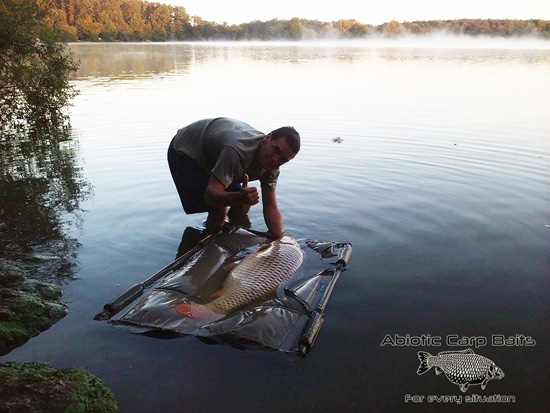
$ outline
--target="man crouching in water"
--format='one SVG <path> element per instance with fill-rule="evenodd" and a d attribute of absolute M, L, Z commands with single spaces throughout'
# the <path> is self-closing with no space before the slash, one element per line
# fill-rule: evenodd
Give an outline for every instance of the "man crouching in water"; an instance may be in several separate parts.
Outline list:
<path fill-rule="evenodd" d="M 237 223 L 245 218 L 251 206 L 259 202 L 259 195 L 256 188 L 247 186 L 249 181 L 259 180 L 261 184 L 263 211 L 264 219 L 271 235 L 275 238 L 280 238 L 284 232 L 283 220 L 277 205 L 275 190 L 280 166 L 294 158 L 300 149 L 300 136 L 293 127 L 283 127 L 275 130 L 266 135 L 243 122 L 227 118 L 216 118 L 197 121 L 179 130 L 171 142 L 168 151 L 168 161 L 171 173 L 186 214 L 208 212 L 206 227 L 209 232 L 221 228 L 224 224 L 228 206 L 230 208 L 228 216 Z"/>

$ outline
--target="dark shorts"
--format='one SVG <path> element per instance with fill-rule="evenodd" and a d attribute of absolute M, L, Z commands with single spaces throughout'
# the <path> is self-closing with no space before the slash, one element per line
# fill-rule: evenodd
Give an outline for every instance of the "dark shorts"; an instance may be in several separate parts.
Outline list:
<path fill-rule="evenodd" d="M 173 147 L 173 140 L 169 146 L 167 157 L 171 174 L 175 184 L 183 207 L 186 213 L 189 214 L 219 210 L 221 208 L 211 207 L 204 204 L 204 196 L 210 176 L 210 172 L 205 170 L 193 159 L 181 152 L 176 151 Z M 226 191 L 236 192 L 242 190 L 242 184 L 237 183 L 229 186 Z"/>

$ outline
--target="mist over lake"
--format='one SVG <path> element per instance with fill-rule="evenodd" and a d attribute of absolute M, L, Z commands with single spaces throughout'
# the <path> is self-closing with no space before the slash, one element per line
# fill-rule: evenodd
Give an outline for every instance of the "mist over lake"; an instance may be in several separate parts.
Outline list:
<path fill-rule="evenodd" d="M 550 43 L 539 39 L 478 39 L 437 36 L 431 38 L 337 42 L 72 43 L 69 47 L 81 64 L 73 83 L 80 92 L 70 110 L 76 163 L 94 191 L 81 204 L 81 222 L 66 225 L 71 236 L 78 240 L 76 280 L 65 283 L 63 300 L 70 302 L 69 314 L 54 326 L 6 356 L 1 361 L 45 360 L 55 367 L 82 366 L 105 381 L 114 392 L 122 412 L 191 411 L 426 411 L 428 402 L 406 402 L 406 395 L 462 395 L 457 386 L 432 371 L 419 377 L 417 351 L 437 352 L 470 348 L 497 363 L 506 377 L 488 383 L 486 391 L 472 385 L 467 395 L 514 395 L 515 403 L 494 403 L 493 408 L 514 411 L 544 411 L 550 408 L 547 395 L 549 362 L 550 176 Z M 163 340 L 132 334 L 130 330 L 92 320 L 105 303 L 174 260 L 186 227 L 203 225 L 206 214 L 184 215 L 166 161 L 167 146 L 178 129 L 198 119 L 221 116 L 243 120 L 266 133 L 281 126 L 293 125 L 302 135 L 302 149 L 296 158 L 282 167 L 276 194 L 288 234 L 295 238 L 353 242 L 354 251 L 348 270 L 340 278 L 325 312 L 325 321 L 312 352 L 303 360 L 275 353 L 244 351 L 221 345 L 209 346 L 192 337 Z M 403 337 L 436 336 L 441 341 L 393 345 L 384 340 L 387 335 Z M 260 206 L 250 211 L 253 229 L 266 230 Z M 449 411 L 464 411 L 457 403 L 434 404 Z M 471 403 L 468 410 L 479 411 L 488 403 Z"/>

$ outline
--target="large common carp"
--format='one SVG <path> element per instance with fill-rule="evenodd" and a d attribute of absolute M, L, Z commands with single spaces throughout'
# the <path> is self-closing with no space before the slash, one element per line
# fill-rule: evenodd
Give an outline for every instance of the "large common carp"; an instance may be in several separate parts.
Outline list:
<path fill-rule="evenodd" d="M 221 290 L 214 296 L 218 297 L 204 305 L 194 304 L 182 304 L 175 307 L 178 312 L 190 318 L 202 318 L 208 316 L 211 312 L 225 315 L 256 302 L 260 302 L 273 296 L 282 283 L 289 280 L 302 264 L 304 260 L 304 253 L 294 239 L 286 236 L 263 246 L 255 252 L 247 256 L 229 272 Z"/>

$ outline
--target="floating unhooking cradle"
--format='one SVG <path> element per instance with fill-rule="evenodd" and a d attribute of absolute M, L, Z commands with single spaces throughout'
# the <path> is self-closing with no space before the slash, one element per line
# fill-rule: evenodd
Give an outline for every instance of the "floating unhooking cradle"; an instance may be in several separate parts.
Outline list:
<path fill-rule="evenodd" d="M 310 351 L 321 329 L 324 311 L 340 274 L 346 270 L 352 253 L 351 243 L 306 241 L 308 248 L 292 247 L 294 241 L 272 241 L 265 233 L 231 226 L 203 239 L 189 251 L 142 283 L 137 284 L 105 306 L 102 312 L 95 317 L 99 320 L 108 320 L 113 323 L 184 335 L 193 335 L 211 343 L 224 343 L 241 348 L 252 348 L 304 354 Z M 238 295 L 237 304 L 227 306 L 231 311 L 226 313 L 227 299 L 220 308 L 220 295 L 228 294 L 228 285 L 233 281 L 232 294 Z M 272 271 L 271 277 L 262 277 L 266 271 Z M 244 298 L 242 294 L 249 294 L 250 303 Z M 236 284 L 243 290 L 235 292 Z M 237 276 L 246 277 L 235 280 Z M 302 255 L 306 258 L 299 262 Z"/>

